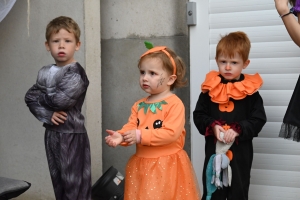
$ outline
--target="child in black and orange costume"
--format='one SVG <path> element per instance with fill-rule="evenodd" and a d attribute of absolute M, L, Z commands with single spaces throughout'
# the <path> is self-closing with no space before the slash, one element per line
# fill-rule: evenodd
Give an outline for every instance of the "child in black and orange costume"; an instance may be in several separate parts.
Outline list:
<path fill-rule="evenodd" d="M 250 182 L 250 174 L 253 157 L 253 148 L 252 141 L 255 136 L 256 138 L 267 120 L 262 99 L 258 91 L 263 82 L 259 74 L 250 75 L 240 73 L 251 63 L 248 58 L 251 46 L 250 41 L 246 34 L 242 32 L 234 32 L 222 37 L 217 46 L 216 51 L 216 61 L 220 72 L 212 71 L 207 74 L 206 78 L 201 87 L 202 91 L 200 95 L 193 114 L 194 123 L 201 134 L 205 136 L 206 143 L 205 146 L 205 160 L 203 172 L 203 184 L 204 190 L 202 200 L 205 200 L 207 195 L 206 174 L 206 170 L 210 157 L 216 153 L 216 143 L 219 141 L 225 144 L 232 144 L 230 149 L 233 154 L 230 164 L 232 171 L 232 176 L 231 187 L 227 187 L 223 186 L 214 192 L 211 197 L 212 200 L 247 200 Z"/>

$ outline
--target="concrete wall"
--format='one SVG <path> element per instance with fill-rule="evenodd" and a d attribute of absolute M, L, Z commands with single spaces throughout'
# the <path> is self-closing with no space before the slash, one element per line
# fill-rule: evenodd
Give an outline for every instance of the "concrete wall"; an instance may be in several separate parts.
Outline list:
<path fill-rule="evenodd" d="M 188 27 L 186 24 L 186 0 L 151 0 L 146 1 L 134 0 L 101 0 L 101 31 L 102 67 L 102 98 L 103 106 L 102 110 L 103 122 L 102 138 L 106 136 L 105 129 L 111 129 L 115 130 L 119 129 L 127 122 L 130 112 L 131 107 L 135 101 L 147 95 L 139 86 L 139 72 L 137 66 L 138 59 L 146 50 L 144 43 L 145 40 L 151 41 L 154 45 L 159 46 L 165 45 L 175 50 L 175 52 L 183 58 L 188 67 L 187 76 L 189 79 L 189 69 L 188 65 L 189 55 L 189 46 Z M 103 140 L 103 172 L 112 165 L 116 168 L 123 174 L 125 174 L 125 166 L 128 159 L 135 151 L 135 147 L 125 147 L 109 148 Z M 175 91 L 186 105 L 187 135 L 185 148 L 190 155 L 190 139 L 189 110 L 189 86 Z"/>
<path fill-rule="evenodd" d="M 77 1 L 69 0 L 61 1 L 57 0 L 45 1 L 17 1 L 11 11 L 7 16 L 0 24 L 0 97 L 0 119 L 0 176 L 24 180 L 28 181 L 32 184 L 31 188 L 26 192 L 17 198 L 23 200 L 54 199 L 54 196 L 44 149 L 44 129 L 41 122 L 34 118 L 26 106 L 24 100 L 24 96 L 26 92 L 35 82 L 38 70 L 44 65 L 49 64 L 54 62 L 50 54 L 46 51 L 44 46 L 45 38 L 45 29 L 48 22 L 57 16 L 64 15 L 72 17 L 79 25 L 82 31 L 81 39 L 82 43 L 81 49 L 76 54 L 75 59 L 85 66 L 88 75 L 91 82 L 87 96 L 84 111 L 87 121 L 87 128 L 91 143 L 92 155 L 93 182 L 102 174 L 101 145 L 101 137 L 99 133 L 101 129 L 101 103 L 100 38 L 100 2 L 97 0 L 83 0 Z"/>

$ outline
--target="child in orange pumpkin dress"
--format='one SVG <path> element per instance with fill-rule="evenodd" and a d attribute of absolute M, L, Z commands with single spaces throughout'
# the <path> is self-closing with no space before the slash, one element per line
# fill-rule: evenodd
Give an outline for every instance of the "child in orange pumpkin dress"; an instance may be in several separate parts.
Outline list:
<path fill-rule="evenodd" d="M 203 188 L 204 188 L 202 200 L 247 200 L 250 182 L 250 174 L 253 157 L 253 150 L 252 141 L 255 136 L 256 138 L 267 120 L 262 99 L 258 91 L 263 82 L 259 74 L 250 75 L 240 73 L 251 63 L 248 58 L 251 46 L 250 41 L 246 34 L 242 32 L 234 32 L 222 37 L 217 46 L 215 59 L 218 65 L 219 71 L 212 71 L 207 74 L 206 78 L 201 87 L 202 91 L 200 95 L 193 114 L 194 123 L 201 134 L 205 136 L 206 143 L 205 146 L 205 157 L 203 173 Z M 207 170 L 212 169 L 210 159 L 216 152 L 216 144 L 221 143 L 225 145 L 230 143 L 229 149 L 233 154 L 230 163 L 232 175 L 229 186 L 222 185 L 219 181 L 217 184 L 212 184 L 211 180 L 215 179 L 214 174 L 207 176 Z"/>
<path fill-rule="evenodd" d="M 183 61 L 170 49 L 163 46 L 152 48 L 141 56 L 138 66 L 140 73 L 139 83 L 141 88 L 150 95 L 135 102 L 131 109 L 131 114 L 129 118 L 128 123 L 124 125 L 122 129 L 117 131 L 107 130 L 108 135 L 105 139 L 108 145 L 114 147 L 120 144 L 124 146 L 136 144 L 136 153 L 129 159 L 126 168 L 124 200 L 196 200 L 200 199 L 200 192 L 194 171 L 192 165 L 188 156 L 183 149 L 185 141 L 186 132 L 184 127 L 185 123 L 185 109 L 182 102 L 172 91 L 174 88 L 184 86 L 186 82 L 184 79 L 185 71 L 185 67 Z"/>

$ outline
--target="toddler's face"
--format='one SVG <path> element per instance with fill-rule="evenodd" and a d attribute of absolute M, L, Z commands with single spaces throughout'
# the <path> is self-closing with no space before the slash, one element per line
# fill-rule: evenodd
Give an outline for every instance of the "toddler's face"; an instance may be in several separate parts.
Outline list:
<path fill-rule="evenodd" d="M 58 33 L 52 33 L 50 38 L 48 42 L 47 40 L 45 44 L 47 50 L 51 52 L 51 54 L 55 61 L 57 66 L 64 66 L 71 63 L 75 61 L 74 59 L 74 55 L 75 51 L 79 50 L 80 46 L 80 42 L 76 42 L 75 36 L 74 33 L 71 33 L 64 29 L 60 29 Z"/>
<path fill-rule="evenodd" d="M 140 87 L 146 92 L 153 95 L 154 94 L 158 94 L 168 90 L 170 90 L 170 86 L 168 82 L 170 78 L 170 74 L 165 70 L 164 70 L 162 61 L 158 58 L 147 58 L 142 61 L 140 68 L 139 66 L 140 72 L 140 77 L 139 81 L 140 83 Z"/>
<path fill-rule="evenodd" d="M 247 60 L 244 62 L 241 56 L 237 53 L 235 53 L 233 57 L 230 57 L 225 55 L 221 55 L 216 58 L 216 60 L 219 70 L 220 74 L 227 80 L 238 80 L 243 69 L 244 69 L 249 65 L 250 61 L 251 60 Z"/>

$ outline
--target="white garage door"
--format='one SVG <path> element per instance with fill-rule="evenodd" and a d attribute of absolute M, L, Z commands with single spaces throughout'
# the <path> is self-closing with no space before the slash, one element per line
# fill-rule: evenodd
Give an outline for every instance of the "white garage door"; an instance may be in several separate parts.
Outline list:
<path fill-rule="evenodd" d="M 298 77 L 300 73 L 300 50 L 291 40 L 284 27 L 282 22 L 275 9 L 274 0 L 193 0 L 197 5 L 197 25 L 190 27 L 190 48 L 191 86 L 191 111 L 194 110 L 200 90 L 200 86 L 204 79 L 206 73 L 211 70 L 217 70 L 217 66 L 214 59 L 215 55 L 215 48 L 220 36 L 233 31 L 244 31 L 250 38 L 252 45 L 250 56 L 250 64 L 244 73 L 260 73 L 264 81 L 264 86 L 259 90 L 263 99 L 268 121 L 258 137 L 254 139 L 254 160 L 251 175 L 250 200 L 293 200 L 300 199 L 300 143 L 298 143 L 278 138 L 278 134 L 284 114 Z M 191 112 L 192 138 L 192 159 L 198 178 L 200 184 L 202 184 L 201 180 L 204 155 L 204 138 L 199 134 L 192 121 L 192 114 Z"/>

